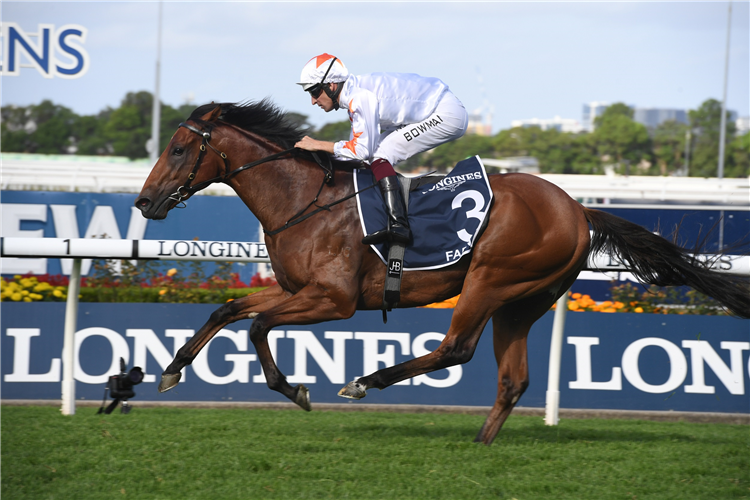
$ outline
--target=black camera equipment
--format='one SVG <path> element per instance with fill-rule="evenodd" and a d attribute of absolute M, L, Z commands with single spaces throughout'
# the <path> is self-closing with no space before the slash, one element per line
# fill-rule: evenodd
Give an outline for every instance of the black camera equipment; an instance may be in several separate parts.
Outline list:
<path fill-rule="evenodd" d="M 126 365 L 124 359 L 120 357 L 120 373 L 109 377 L 107 384 L 105 388 L 103 402 L 97 413 L 98 414 L 102 413 L 109 414 L 115 409 L 120 401 L 122 401 L 121 413 L 126 414 L 130 412 L 131 408 L 128 403 L 128 399 L 135 397 L 134 386 L 142 382 L 144 374 L 140 367 L 135 367 L 126 373 Z M 108 390 L 113 400 L 105 409 L 104 407 L 107 397 Z"/>

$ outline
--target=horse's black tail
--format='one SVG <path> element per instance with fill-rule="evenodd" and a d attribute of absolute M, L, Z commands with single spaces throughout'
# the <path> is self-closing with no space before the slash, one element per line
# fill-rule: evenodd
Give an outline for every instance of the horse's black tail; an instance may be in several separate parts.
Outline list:
<path fill-rule="evenodd" d="M 711 263 L 696 257 L 699 249 L 691 251 L 681 247 L 655 234 L 636 224 L 602 211 L 584 208 L 585 215 L 593 230 L 590 252 L 595 253 L 601 251 L 609 252 L 628 267 L 635 277 L 643 283 L 661 286 L 688 286 L 716 299 L 733 315 L 743 318 L 750 318 L 750 290 L 747 279 L 711 270 Z"/>

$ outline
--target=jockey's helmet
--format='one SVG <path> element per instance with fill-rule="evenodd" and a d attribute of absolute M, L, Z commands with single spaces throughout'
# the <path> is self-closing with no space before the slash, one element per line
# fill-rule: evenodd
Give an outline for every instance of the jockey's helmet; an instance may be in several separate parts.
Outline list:
<path fill-rule="evenodd" d="M 313 58 L 305 64 L 302 70 L 299 83 L 305 91 L 310 92 L 313 97 L 317 98 L 322 90 L 328 90 L 323 84 L 343 82 L 348 78 L 349 72 L 341 60 L 330 54 L 324 53 Z"/>

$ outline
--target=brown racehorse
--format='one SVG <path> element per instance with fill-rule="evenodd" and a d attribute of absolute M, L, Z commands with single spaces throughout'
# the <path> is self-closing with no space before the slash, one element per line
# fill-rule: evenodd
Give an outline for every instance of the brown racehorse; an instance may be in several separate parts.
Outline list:
<path fill-rule="evenodd" d="M 486 228 L 471 253 L 452 266 L 438 270 L 406 272 L 403 277 L 399 308 L 415 307 L 461 295 L 444 340 L 433 353 L 375 372 L 348 384 L 339 395 L 359 399 L 371 388 L 383 389 L 410 377 L 470 361 L 488 319 L 493 319 L 494 351 L 498 366 L 498 391 L 496 401 L 475 441 L 490 444 L 528 385 L 527 339 L 530 328 L 574 282 L 590 252 L 608 248 L 632 267 L 632 272 L 644 282 L 662 285 L 688 285 L 714 297 L 737 316 L 750 317 L 750 301 L 743 280 L 715 273 L 683 249 L 637 225 L 608 214 L 583 207 L 555 185 L 529 174 L 490 175 L 494 199 Z M 229 184 L 267 231 L 283 228 L 288 221 L 353 194 L 352 167 L 336 163 L 330 183 L 323 183 L 326 174 L 306 152 L 287 152 L 303 134 L 272 104 L 266 100 L 248 104 L 210 104 L 199 107 L 176 132 L 151 172 L 135 204 L 148 219 L 162 219 L 183 200 L 214 181 Z M 240 319 L 255 318 L 249 332 L 270 388 L 280 392 L 306 410 L 311 410 L 308 390 L 303 385 L 292 387 L 275 364 L 267 340 L 268 331 L 281 325 L 303 325 L 351 317 L 359 309 L 380 309 L 386 268 L 373 251 L 360 242 L 363 236 L 354 199 L 350 198 L 264 239 L 279 284 L 221 306 L 179 351 L 162 376 L 159 391 L 166 391 L 179 383 L 180 372 L 221 328 Z"/>

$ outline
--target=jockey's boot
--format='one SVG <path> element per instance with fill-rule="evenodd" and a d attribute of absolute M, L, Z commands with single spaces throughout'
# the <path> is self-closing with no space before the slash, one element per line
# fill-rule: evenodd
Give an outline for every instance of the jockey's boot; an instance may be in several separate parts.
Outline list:
<path fill-rule="evenodd" d="M 383 197 L 387 213 L 388 221 L 387 228 L 375 232 L 365 236 L 361 242 L 366 245 L 379 244 L 386 241 L 408 245 L 411 241 L 412 236 L 408 221 L 400 184 L 396 175 L 382 178 L 379 182 L 380 191 Z"/>

